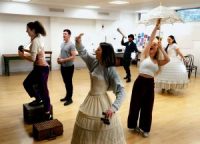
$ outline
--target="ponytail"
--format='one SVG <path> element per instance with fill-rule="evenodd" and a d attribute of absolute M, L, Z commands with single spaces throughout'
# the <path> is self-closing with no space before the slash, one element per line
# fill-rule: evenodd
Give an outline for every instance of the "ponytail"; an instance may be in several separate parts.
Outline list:
<path fill-rule="evenodd" d="M 39 21 L 34 21 L 36 22 L 30 22 L 27 24 L 27 28 L 28 26 L 32 31 L 34 28 L 36 35 L 41 34 L 42 36 L 46 36 L 46 32 L 44 27 L 43 26 Z"/>

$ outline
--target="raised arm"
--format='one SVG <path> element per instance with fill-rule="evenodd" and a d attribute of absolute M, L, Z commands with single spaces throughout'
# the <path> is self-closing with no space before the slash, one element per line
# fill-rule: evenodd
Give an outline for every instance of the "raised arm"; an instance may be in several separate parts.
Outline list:
<path fill-rule="evenodd" d="M 168 55 L 164 49 L 163 50 L 162 45 L 160 42 L 158 47 L 163 55 L 164 59 L 160 60 L 158 60 L 158 64 L 159 66 L 163 66 L 164 65 L 170 61 L 170 59 Z"/>
<path fill-rule="evenodd" d="M 150 39 L 148 43 L 143 52 L 143 54 L 142 54 L 145 59 L 149 54 L 149 51 L 154 39 L 155 39 L 156 33 L 156 31 L 160 29 L 160 25 L 161 19 L 159 18 L 156 23 L 156 25 L 153 30 L 151 34 Z"/>
<path fill-rule="evenodd" d="M 121 44 L 121 45 L 126 46 L 125 42 L 124 41 L 124 37 L 122 37 Z"/>
<path fill-rule="evenodd" d="M 75 45 L 79 54 L 86 64 L 90 72 L 93 70 L 94 66 L 98 63 L 97 59 L 93 56 L 89 54 L 82 44 L 81 38 L 83 35 L 83 33 L 80 34 L 80 35 L 75 38 Z"/>

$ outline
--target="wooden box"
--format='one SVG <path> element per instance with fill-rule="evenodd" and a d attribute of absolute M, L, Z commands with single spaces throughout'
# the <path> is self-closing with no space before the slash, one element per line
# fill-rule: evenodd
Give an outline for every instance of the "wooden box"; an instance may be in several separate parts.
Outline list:
<path fill-rule="evenodd" d="M 55 119 L 51 120 L 38 123 L 33 124 L 33 137 L 37 140 L 52 139 L 57 138 L 55 137 L 59 136 L 63 134 L 63 125 L 59 120 Z"/>
<path fill-rule="evenodd" d="M 23 111 L 24 121 L 27 123 L 33 123 L 45 121 L 45 115 L 44 106 L 43 104 L 36 106 L 31 106 L 27 103 L 25 104 L 23 104 Z M 53 108 L 51 104 L 51 110 L 50 112 L 53 117 Z"/>

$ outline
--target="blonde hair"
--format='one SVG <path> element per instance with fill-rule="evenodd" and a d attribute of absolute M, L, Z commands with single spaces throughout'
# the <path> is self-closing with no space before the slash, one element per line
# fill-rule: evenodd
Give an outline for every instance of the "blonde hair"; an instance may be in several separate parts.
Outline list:
<path fill-rule="evenodd" d="M 156 38 L 154 38 L 153 43 L 154 43 L 158 44 L 159 40 Z"/>

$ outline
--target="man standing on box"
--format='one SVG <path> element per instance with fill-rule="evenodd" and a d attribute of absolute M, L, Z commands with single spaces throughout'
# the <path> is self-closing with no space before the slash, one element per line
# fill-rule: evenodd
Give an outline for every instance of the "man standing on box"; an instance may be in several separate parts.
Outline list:
<path fill-rule="evenodd" d="M 136 45 L 133 41 L 134 40 L 134 36 L 135 35 L 131 34 L 129 35 L 128 36 L 128 41 L 126 42 L 124 42 L 124 37 L 122 37 L 121 44 L 122 45 L 126 47 L 124 52 L 123 61 L 123 65 L 126 72 L 126 76 L 123 78 L 126 79 L 126 82 L 131 82 L 131 76 L 130 69 L 131 57 L 131 53 L 134 52 L 139 52 Z"/>
<path fill-rule="evenodd" d="M 65 84 L 66 92 L 66 94 L 64 98 L 60 99 L 60 101 L 64 101 L 65 102 L 64 104 L 65 106 L 70 104 L 74 101 L 72 100 L 73 90 L 73 85 L 72 81 L 74 70 L 74 60 L 77 54 L 77 52 L 75 46 L 70 40 L 71 35 L 71 31 L 68 29 L 64 29 L 63 32 L 63 38 L 64 42 L 61 45 L 61 50 L 60 55 L 57 60 L 57 63 L 60 64 L 61 64 L 61 73 L 63 80 Z"/>
<path fill-rule="evenodd" d="M 45 114 L 45 119 L 47 120 L 52 119 L 50 112 L 51 107 L 50 102 L 49 91 L 47 85 L 48 78 L 49 72 L 49 66 L 45 59 L 44 43 L 43 42 L 41 38 L 41 35 L 46 37 L 46 32 L 43 26 L 39 21 L 34 21 L 36 22 L 31 22 L 27 23 L 27 27 L 26 31 L 28 34 L 31 40 L 29 49 L 26 49 L 21 46 L 19 48 L 18 53 L 20 57 L 26 60 L 33 62 L 33 69 L 26 78 L 23 83 L 25 89 L 29 95 L 31 97 L 35 97 L 35 100 L 28 104 L 31 106 L 36 106 L 42 104 L 44 104 Z"/>

